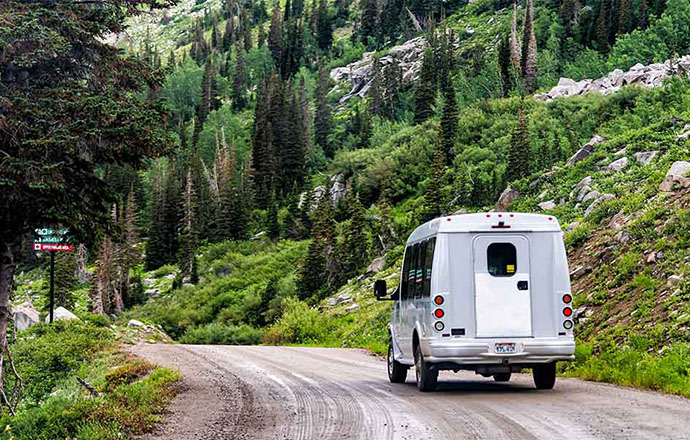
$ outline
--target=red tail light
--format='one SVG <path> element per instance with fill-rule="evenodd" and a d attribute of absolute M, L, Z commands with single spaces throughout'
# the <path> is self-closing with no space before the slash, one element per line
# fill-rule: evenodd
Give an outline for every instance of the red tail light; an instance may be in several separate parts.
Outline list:
<path fill-rule="evenodd" d="M 565 294 L 562 298 L 563 302 L 567 304 L 570 304 L 572 301 L 572 296 L 569 294 Z"/>
<path fill-rule="evenodd" d="M 445 314 L 443 310 L 441 309 L 436 309 L 434 312 L 434 316 L 439 319 L 444 317 Z"/>
<path fill-rule="evenodd" d="M 571 316 L 573 312 L 572 308 L 568 307 L 565 307 L 563 310 L 563 315 L 567 317 L 569 317 Z"/>
<path fill-rule="evenodd" d="M 434 303 L 437 305 L 442 305 L 444 302 L 444 298 L 441 296 L 439 295 L 434 298 Z"/>

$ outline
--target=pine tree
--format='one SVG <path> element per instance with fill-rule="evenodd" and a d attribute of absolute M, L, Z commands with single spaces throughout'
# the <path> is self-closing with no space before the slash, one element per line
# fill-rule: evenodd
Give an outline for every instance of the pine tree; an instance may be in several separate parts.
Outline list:
<path fill-rule="evenodd" d="M 566 36 L 569 37 L 573 35 L 573 22 L 575 18 L 576 11 L 575 0 L 563 0 L 563 1 L 559 10 L 559 16 L 565 28 Z"/>
<path fill-rule="evenodd" d="M 192 175 L 191 167 L 187 173 L 185 188 L 183 196 L 183 214 L 181 222 L 181 248 L 179 265 L 182 279 L 195 284 L 198 282 L 198 277 L 196 261 L 196 252 L 198 245 L 198 235 L 196 218 L 197 204 L 197 196 Z"/>
<path fill-rule="evenodd" d="M 383 90 L 384 112 L 384 116 L 393 122 L 396 118 L 396 110 L 401 107 L 402 76 L 402 70 L 399 64 L 393 63 L 387 66 L 385 70 L 383 70 Z"/>
<path fill-rule="evenodd" d="M 620 5 L 619 11 L 618 32 L 622 34 L 630 32 L 631 28 L 631 0 L 621 0 Z"/>
<path fill-rule="evenodd" d="M 164 196 L 162 218 L 162 237 L 164 245 L 163 248 L 163 264 L 176 262 L 179 245 L 178 238 L 178 228 L 180 221 L 180 190 L 178 177 L 174 161 L 170 159 L 166 177 L 166 184 L 164 190 Z"/>
<path fill-rule="evenodd" d="M 260 23 L 258 28 L 257 47 L 262 48 L 266 43 L 266 36 L 264 27 L 263 23 Z"/>
<path fill-rule="evenodd" d="M 237 156 L 234 144 L 234 141 L 228 149 L 224 130 L 221 133 L 221 144 L 216 150 L 216 167 L 218 174 L 218 197 L 219 201 L 217 214 L 218 234 L 220 239 L 229 239 L 240 240 L 245 238 L 247 229 L 245 208 L 246 202 L 240 189 L 240 182 L 237 171 Z"/>
<path fill-rule="evenodd" d="M 335 259 L 334 244 L 335 228 L 333 216 L 332 202 L 326 190 L 320 198 L 314 214 L 314 219 L 311 229 L 312 240 L 307 251 L 307 257 L 300 269 L 297 283 L 298 289 L 298 296 L 302 299 L 307 299 L 318 293 L 327 291 L 336 274 L 337 263 Z"/>
<path fill-rule="evenodd" d="M 601 53 L 607 53 L 609 46 L 609 27 L 610 23 L 609 19 L 610 5 L 610 0 L 602 0 L 600 6 L 599 17 L 597 23 L 597 47 Z"/>
<path fill-rule="evenodd" d="M 251 24 L 248 19 L 246 10 L 243 6 L 240 9 L 240 14 L 239 19 L 241 24 L 244 47 L 245 51 L 248 52 L 252 49 L 252 45 Z"/>
<path fill-rule="evenodd" d="M 222 45 L 223 51 L 229 51 L 235 42 L 236 38 L 235 39 L 234 17 L 230 16 L 226 21 L 224 35 L 223 33 Z"/>
<path fill-rule="evenodd" d="M 254 124 L 252 140 L 253 150 L 252 148 L 251 162 L 254 194 L 255 200 L 260 208 L 266 207 L 273 189 L 273 177 L 275 174 L 275 158 L 273 148 L 273 128 L 270 121 L 270 99 L 271 93 L 270 86 L 264 78 L 259 88 L 255 110 Z"/>
<path fill-rule="evenodd" d="M 507 98 L 509 95 L 513 87 L 512 74 L 511 54 L 510 49 L 510 40 L 509 36 L 504 36 L 500 41 L 498 47 L 498 63 L 503 93 L 503 97 Z"/>
<path fill-rule="evenodd" d="M 54 283 L 55 307 L 63 307 L 72 310 L 76 301 L 75 292 L 77 290 L 78 282 L 76 275 L 77 266 L 74 254 L 70 252 L 56 252 L 55 259 Z"/>
<path fill-rule="evenodd" d="M 317 14 L 316 23 L 317 45 L 323 51 L 328 51 L 332 45 L 333 39 L 333 33 L 331 19 L 328 12 L 328 4 L 326 0 L 319 0 Z"/>
<path fill-rule="evenodd" d="M 282 57 L 282 21 L 280 9 L 277 3 L 273 7 L 269 30 L 268 41 L 268 46 L 275 62 L 276 66 L 280 66 Z"/>
<path fill-rule="evenodd" d="M 170 53 L 168 59 L 168 64 L 167 62 L 168 67 L 173 68 L 175 68 L 177 65 L 174 49 L 173 51 L 171 48 Z"/>
<path fill-rule="evenodd" d="M 232 95 L 233 109 L 237 111 L 243 110 L 246 106 L 244 78 L 244 51 L 238 43 L 236 46 L 236 63 Z"/>
<path fill-rule="evenodd" d="M 360 0 L 359 4 L 361 17 L 360 22 L 359 31 L 360 39 L 364 45 L 369 46 L 370 38 L 374 41 L 377 39 L 378 31 L 377 23 L 378 13 L 377 0 Z"/>
<path fill-rule="evenodd" d="M 219 109 L 221 104 L 218 94 L 218 87 L 216 79 L 216 69 L 210 56 L 206 61 L 204 71 L 202 82 L 202 96 L 201 103 L 197 109 L 197 115 L 194 129 L 192 142 L 194 147 L 198 146 L 199 135 L 208 116 L 211 111 Z"/>
<path fill-rule="evenodd" d="M 383 77 L 380 61 L 378 57 L 374 56 L 371 73 L 371 80 L 367 98 L 369 114 L 373 116 L 385 117 L 386 115 L 384 104 L 382 77 Z"/>
<path fill-rule="evenodd" d="M 511 30 L 509 42 L 510 54 L 510 60 L 513 67 L 518 73 L 522 71 L 521 65 L 522 66 L 520 55 L 518 39 L 517 38 L 517 0 L 515 0 L 514 5 L 512 18 L 511 25 Z"/>
<path fill-rule="evenodd" d="M 164 264 L 163 235 L 163 211 L 164 195 L 160 172 L 154 172 L 152 188 L 151 203 L 151 212 L 150 217 L 151 227 L 146 246 L 146 268 L 149 270 L 155 269 Z"/>
<path fill-rule="evenodd" d="M 333 152 L 328 139 L 330 131 L 331 119 L 331 112 L 327 97 L 328 91 L 328 84 L 329 74 L 322 62 L 319 67 L 319 71 L 316 89 L 315 116 L 314 124 L 315 130 L 315 143 L 320 146 L 328 157 L 333 157 Z"/>
<path fill-rule="evenodd" d="M 211 39 L 211 44 L 212 48 L 218 50 L 222 48 L 222 39 L 219 31 L 217 21 L 213 26 L 212 30 Z"/>
<path fill-rule="evenodd" d="M 638 27 L 643 30 L 647 29 L 648 25 L 648 9 L 647 0 L 641 0 L 640 3 L 639 22 Z"/>
<path fill-rule="evenodd" d="M 522 73 L 527 91 L 531 93 L 536 89 L 537 83 L 537 46 L 533 23 L 534 13 L 533 0 L 527 0 L 525 20 L 522 45 Z"/>
<path fill-rule="evenodd" d="M 288 190 L 294 187 L 302 187 L 305 175 L 306 132 L 304 126 L 304 110 L 301 102 L 300 95 L 296 94 L 293 89 L 292 84 L 290 84 L 284 105 L 284 112 L 282 137 L 285 142 L 282 144 L 280 160 L 280 166 L 283 177 L 283 192 L 286 194 Z"/>
<path fill-rule="evenodd" d="M 434 113 L 434 104 L 436 95 L 435 70 L 432 49 L 428 47 L 425 50 L 424 57 L 421 68 L 420 77 L 415 90 L 414 102 L 415 101 L 414 123 L 419 124 L 432 117 Z"/>
<path fill-rule="evenodd" d="M 441 146 L 444 156 L 445 163 L 451 164 L 454 153 L 453 153 L 458 127 L 458 110 L 456 102 L 455 90 L 451 81 L 449 81 L 449 85 L 443 89 L 444 103 L 443 103 L 441 119 Z"/>
<path fill-rule="evenodd" d="M 350 222 L 345 229 L 341 253 L 343 257 L 342 262 L 342 269 L 343 279 L 346 280 L 357 274 L 360 269 L 365 265 L 368 260 L 368 252 L 369 246 L 366 233 L 367 227 L 364 216 L 364 209 L 359 199 L 358 195 L 354 196 L 350 195 L 348 206 L 350 218 Z"/>
<path fill-rule="evenodd" d="M 530 175 L 531 150 L 529 139 L 528 121 L 522 104 L 518 109 L 518 123 L 516 128 L 513 133 L 511 140 L 511 147 L 508 156 L 507 181 L 511 182 Z"/>
<path fill-rule="evenodd" d="M 424 196 L 425 216 L 425 220 L 430 220 L 443 215 L 445 208 L 445 201 L 442 193 L 442 189 L 445 173 L 446 160 L 442 147 L 440 139 L 439 139 L 434 150 L 434 159 L 432 167 L 432 174 L 428 188 Z"/>

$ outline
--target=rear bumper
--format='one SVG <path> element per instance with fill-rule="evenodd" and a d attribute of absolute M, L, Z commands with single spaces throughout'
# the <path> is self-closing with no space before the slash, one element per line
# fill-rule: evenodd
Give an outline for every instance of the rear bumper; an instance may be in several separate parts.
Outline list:
<path fill-rule="evenodd" d="M 421 341 L 423 353 L 427 362 L 434 363 L 479 364 L 483 365 L 490 364 L 523 364 L 546 363 L 557 361 L 574 361 L 575 340 L 571 337 L 565 338 L 493 339 L 475 339 L 431 340 Z M 516 342 L 516 353 L 495 353 L 494 344 L 498 342 Z"/>

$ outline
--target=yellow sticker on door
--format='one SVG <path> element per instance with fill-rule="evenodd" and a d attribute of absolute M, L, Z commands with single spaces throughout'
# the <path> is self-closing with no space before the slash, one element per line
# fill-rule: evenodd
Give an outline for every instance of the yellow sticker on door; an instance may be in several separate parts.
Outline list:
<path fill-rule="evenodd" d="M 511 274 L 515 272 L 515 265 L 510 264 L 506 266 L 506 272 Z"/>

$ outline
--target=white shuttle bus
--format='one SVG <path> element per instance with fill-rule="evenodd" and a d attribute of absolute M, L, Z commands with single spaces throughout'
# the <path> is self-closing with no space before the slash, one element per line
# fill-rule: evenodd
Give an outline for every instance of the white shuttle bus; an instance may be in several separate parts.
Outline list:
<path fill-rule="evenodd" d="M 439 370 L 471 370 L 486 377 L 492 376 L 497 381 L 509 381 L 512 373 L 531 367 L 536 388 L 551 389 L 555 382 L 557 361 L 574 361 L 573 314 L 568 265 L 562 234 L 558 221 L 553 216 L 519 213 L 484 213 L 460 215 L 438 218 L 418 227 L 407 240 L 399 287 L 389 295 L 384 279 L 376 281 L 374 289 L 377 300 L 395 300 L 389 328 L 388 373 L 391 383 L 405 382 L 408 368 L 415 366 L 417 387 L 423 392 L 436 389 Z"/>

